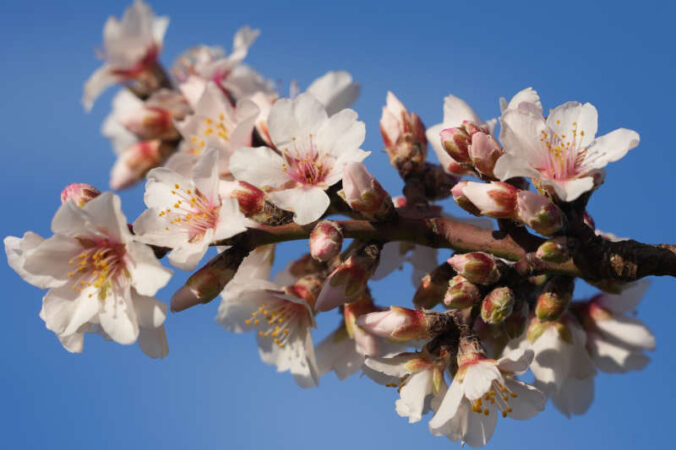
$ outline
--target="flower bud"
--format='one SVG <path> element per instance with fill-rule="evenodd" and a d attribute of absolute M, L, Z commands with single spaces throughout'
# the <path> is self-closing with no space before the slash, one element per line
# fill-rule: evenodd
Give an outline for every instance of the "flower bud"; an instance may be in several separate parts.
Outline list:
<path fill-rule="evenodd" d="M 334 221 L 324 220 L 317 224 L 310 235 L 309 241 L 310 253 L 315 260 L 326 262 L 338 255 L 341 251 L 343 240 L 343 235 L 341 229 Z"/>
<path fill-rule="evenodd" d="M 449 279 L 453 276 L 454 272 L 449 263 L 443 263 L 432 271 L 423 277 L 413 299 L 413 304 L 418 308 L 427 309 L 431 309 L 444 299 L 444 295 L 448 287 Z"/>
<path fill-rule="evenodd" d="M 122 125 L 142 140 L 157 139 L 174 139 L 179 136 L 178 132 L 174 126 L 173 117 L 170 111 L 160 108 L 144 106 L 129 112 L 121 119 Z"/>
<path fill-rule="evenodd" d="M 458 275 L 450 280 L 443 301 L 448 308 L 455 309 L 462 309 L 470 307 L 479 302 L 480 298 L 480 292 L 477 286 L 469 281 L 465 277 Z"/>
<path fill-rule="evenodd" d="M 566 310 L 572 300 L 574 285 L 574 278 L 563 276 L 555 276 L 548 281 L 536 302 L 535 313 L 538 319 L 542 321 L 553 321 L 558 319 Z"/>
<path fill-rule="evenodd" d="M 471 144 L 469 148 L 469 156 L 475 168 L 481 173 L 490 177 L 494 177 L 493 170 L 497 161 L 504 153 L 504 151 L 494 137 L 489 134 L 482 132 L 477 132 L 471 135 Z"/>
<path fill-rule="evenodd" d="M 72 183 L 64 188 L 64 189 L 61 193 L 61 202 L 64 203 L 69 199 L 73 201 L 78 207 L 82 208 L 87 202 L 100 195 L 100 191 L 91 185 L 83 183 Z"/>
<path fill-rule="evenodd" d="M 375 271 L 378 265 L 380 249 L 377 245 L 373 244 L 361 248 L 351 255 L 330 274 L 325 281 L 321 292 L 315 306 L 316 311 L 321 312 L 330 310 L 344 303 L 354 301 L 363 293 L 366 288 L 366 284 Z"/>
<path fill-rule="evenodd" d="M 367 219 L 380 221 L 392 218 L 395 213 L 391 197 L 382 187 L 378 181 L 370 174 L 362 163 L 354 162 L 350 162 L 345 165 L 343 172 L 343 190 L 339 193 L 352 209 L 364 215 Z"/>
<path fill-rule="evenodd" d="M 496 181 L 487 183 L 464 181 L 456 184 L 451 191 L 457 204 L 470 213 L 477 215 L 483 215 L 495 218 L 512 218 L 515 213 L 518 189 L 506 183 Z"/>
<path fill-rule="evenodd" d="M 540 234 L 547 236 L 552 235 L 561 229 L 563 225 L 563 214 L 559 208 L 546 197 L 531 191 L 519 191 L 517 195 L 517 216 L 519 220 Z"/>
<path fill-rule="evenodd" d="M 231 197 L 237 200 L 240 211 L 246 216 L 249 217 L 255 216 L 263 212 L 266 201 L 266 196 L 265 192 L 254 186 L 244 181 L 238 181 L 236 186 L 230 194 Z"/>
<path fill-rule="evenodd" d="M 496 324 L 503 321 L 512 313 L 515 301 L 515 297 L 513 291 L 508 287 L 499 287 L 494 289 L 483 299 L 481 307 L 481 316 L 483 321 L 489 324 Z"/>
<path fill-rule="evenodd" d="M 427 150 L 427 141 L 425 135 L 425 126 L 417 115 L 409 112 L 393 93 L 388 92 L 386 105 L 383 110 L 380 122 L 380 129 L 391 164 L 405 177 L 412 173 L 418 172 L 424 166 Z"/>
<path fill-rule="evenodd" d="M 469 147 L 471 140 L 470 135 L 462 128 L 448 128 L 441 131 L 440 137 L 442 145 L 447 153 L 457 162 L 462 165 L 472 163 L 469 154 Z"/>
<path fill-rule="evenodd" d="M 392 340 L 402 342 L 419 339 L 428 339 L 431 337 L 429 329 L 429 325 L 426 312 L 419 310 L 414 310 L 395 306 L 391 306 L 389 310 L 371 313 L 360 316 L 357 320 L 357 325 L 369 333 L 378 336 Z"/>
<path fill-rule="evenodd" d="M 473 283 L 484 285 L 489 285 L 498 281 L 501 275 L 501 271 L 500 264 L 496 258 L 489 254 L 481 252 L 474 252 L 463 254 L 457 254 L 446 260 L 460 276 L 461 275 L 469 281 Z"/>
<path fill-rule="evenodd" d="M 179 312 L 200 303 L 208 303 L 219 295 L 225 287 L 233 278 L 243 259 L 247 256 L 248 252 L 244 251 L 238 247 L 231 247 L 213 258 L 189 277 L 184 286 L 179 289 L 173 296 L 170 303 L 172 312 Z"/>
<path fill-rule="evenodd" d="M 543 261 L 555 263 L 561 263 L 569 259 L 570 255 L 567 243 L 567 239 L 564 237 L 559 237 L 548 240 L 539 246 L 536 252 L 536 257 Z"/>
<path fill-rule="evenodd" d="M 131 186 L 142 179 L 150 169 L 159 166 L 174 149 L 173 145 L 167 144 L 159 140 L 152 140 L 150 141 L 144 141 L 134 144 L 126 149 L 120 154 L 111 171 L 110 187 L 115 190 L 123 189 Z"/>

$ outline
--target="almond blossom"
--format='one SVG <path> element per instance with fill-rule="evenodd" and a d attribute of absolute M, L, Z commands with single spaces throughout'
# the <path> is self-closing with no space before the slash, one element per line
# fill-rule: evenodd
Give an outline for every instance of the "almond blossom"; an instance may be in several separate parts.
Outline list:
<path fill-rule="evenodd" d="M 568 102 L 551 110 L 546 119 L 543 115 L 541 109 L 534 108 L 528 103 L 522 103 L 515 109 L 506 110 L 501 119 L 502 130 L 501 139 L 505 153 L 498 161 L 494 170 L 495 175 L 502 180 L 522 176 L 538 180 L 561 200 L 569 202 L 574 200 L 584 193 L 594 188 L 596 183 L 602 178 L 599 174 L 608 163 L 619 160 L 630 150 L 639 145 L 639 135 L 634 131 L 622 128 L 596 138 L 598 117 L 596 108 L 588 103 Z"/>
<path fill-rule="evenodd" d="M 650 360 L 643 351 L 655 349 L 655 338 L 648 328 L 639 320 L 626 315 L 637 306 L 650 283 L 646 281 L 639 281 L 628 286 L 618 295 L 603 293 L 598 295 L 586 302 L 574 303 L 574 311 L 581 321 L 586 333 L 587 347 L 592 360 L 601 371 L 613 373 L 621 373 L 644 368 Z"/>
<path fill-rule="evenodd" d="M 53 236 L 45 240 L 30 232 L 21 239 L 9 237 L 4 240 L 9 263 L 26 281 L 38 287 L 49 290 L 45 296 L 40 314 L 48 329 L 54 332 L 67 350 L 74 352 L 82 352 L 84 333 L 98 331 L 107 338 L 126 345 L 139 341 L 144 352 L 154 357 L 165 356 L 168 351 L 163 326 L 167 307 L 151 296 L 169 281 L 171 272 L 159 263 L 150 248 L 134 240 L 121 211 L 119 198 L 111 193 L 105 193 L 87 202 L 81 209 L 71 200 L 66 201 L 57 212 L 52 222 Z"/>
<path fill-rule="evenodd" d="M 494 432 L 498 416 L 509 417 L 519 420 L 525 420 L 533 417 L 543 410 L 546 399 L 538 389 L 524 382 L 517 380 L 513 376 L 526 371 L 533 357 L 533 352 L 528 350 L 517 350 L 506 355 L 498 360 L 487 359 L 481 352 L 465 352 L 461 351 L 458 358 L 458 369 L 435 414 L 429 423 L 430 432 L 435 435 L 444 435 L 451 440 L 466 443 L 472 447 L 479 447 L 486 444 Z"/>
<path fill-rule="evenodd" d="M 192 270 L 204 255 L 212 242 L 224 239 L 246 230 L 244 216 L 240 211 L 236 200 L 228 197 L 223 198 L 219 195 L 218 150 L 209 148 L 199 159 L 193 169 L 191 178 L 186 177 L 167 168 L 156 168 L 149 173 L 144 200 L 148 208 L 133 224 L 139 239 L 146 243 L 171 248 L 169 259 L 172 264 L 184 270 Z"/>
<path fill-rule="evenodd" d="M 245 258 L 235 276 L 222 293 L 222 299 L 216 320 L 228 330 L 237 333 L 255 330 L 261 358 L 265 363 L 277 366 L 279 372 L 290 371 L 298 385 L 305 389 L 318 385 L 319 376 L 310 329 L 316 326 L 312 309 L 318 285 L 305 284 L 303 279 L 297 280 L 295 284 L 286 287 L 276 282 L 268 281 L 273 259 L 273 248 L 269 246 L 259 248 Z"/>
<path fill-rule="evenodd" d="M 117 83 L 135 79 L 154 66 L 157 58 L 162 49 L 163 39 L 170 20 L 166 17 L 155 17 L 150 7 L 141 0 L 135 0 L 133 5 L 126 10 L 121 21 L 114 17 L 110 17 L 105 24 L 103 32 L 103 47 L 102 56 L 105 61 L 104 65 L 94 72 L 86 82 L 82 101 L 86 109 L 90 110 L 97 97 L 107 88 Z"/>
<path fill-rule="evenodd" d="M 279 99 L 272 108 L 269 119 L 270 136 L 277 150 L 268 147 L 244 148 L 235 151 L 230 160 L 230 170 L 236 179 L 250 183 L 269 192 L 269 200 L 281 208 L 294 212 L 294 220 L 300 224 L 306 224 L 319 219 L 329 206 L 330 199 L 324 191 L 341 180 L 345 164 L 349 162 L 360 162 L 370 154 L 359 148 L 365 137 L 364 123 L 357 121 L 357 113 L 347 108 L 329 118 L 324 106 L 310 94 L 304 93 L 293 100 Z"/>

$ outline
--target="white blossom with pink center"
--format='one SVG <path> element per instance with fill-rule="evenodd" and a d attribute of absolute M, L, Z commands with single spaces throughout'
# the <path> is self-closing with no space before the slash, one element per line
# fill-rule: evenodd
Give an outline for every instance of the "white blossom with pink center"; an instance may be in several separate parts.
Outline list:
<path fill-rule="evenodd" d="M 444 98 L 443 112 L 443 119 L 442 123 L 432 126 L 426 130 L 426 136 L 443 168 L 449 173 L 461 175 L 466 171 L 447 153 L 442 144 L 440 137 L 441 131 L 445 129 L 459 127 L 465 122 L 469 122 L 481 127 L 484 125 L 492 136 L 495 131 L 495 127 L 497 123 L 497 119 L 491 119 L 485 122 L 481 119 L 471 106 L 461 99 L 452 95 L 450 95 Z M 536 91 L 531 88 L 526 88 L 518 93 L 508 102 L 501 98 L 501 107 L 503 114 L 508 110 L 518 107 L 520 103 L 525 102 L 536 105 L 540 105 L 540 100 Z"/>
<path fill-rule="evenodd" d="M 215 149 L 208 149 L 198 160 L 192 171 L 192 176 L 188 178 L 167 168 L 155 168 L 148 175 L 144 200 L 149 209 L 143 212 L 134 224 L 134 229 L 140 240 L 149 244 L 172 248 L 169 259 L 172 264 L 184 270 L 192 270 L 204 255 L 212 242 L 224 239 L 246 230 L 246 221 L 239 209 L 236 200 L 228 197 L 222 198 L 219 194 L 220 183 L 218 169 L 219 152 Z"/>
<path fill-rule="evenodd" d="M 70 199 L 59 208 L 52 222 L 53 236 L 45 240 L 33 233 L 26 233 L 23 238 L 8 237 L 4 240 L 9 263 L 28 283 L 49 290 L 45 296 L 40 314 L 48 329 L 54 332 L 67 350 L 73 352 L 82 352 L 85 332 L 97 332 L 121 344 L 132 344 L 138 340 L 143 351 L 152 357 L 162 357 L 168 353 L 163 323 L 166 316 L 166 305 L 151 297 L 168 282 L 172 272 L 160 265 L 149 247 L 136 241 L 128 228 L 126 219 L 121 211 L 119 198 L 111 193 L 105 193 L 87 202 L 81 209 Z"/>
<path fill-rule="evenodd" d="M 114 17 L 110 17 L 105 24 L 103 32 L 103 49 L 102 56 L 105 61 L 104 65 L 94 72 L 86 82 L 82 102 L 87 110 L 91 109 L 96 98 L 106 89 L 114 84 L 134 78 L 153 65 L 162 49 L 163 39 L 170 20 L 166 17 L 155 17 L 150 7 L 141 0 L 135 0 L 133 5 L 126 10 L 121 21 Z"/>
<path fill-rule="evenodd" d="M 294 220 L 300 224 L 306 224 L 319 219 L 329 206 L 330 199 L 324 191 L 341 180 L 345 164 L 349 162 L 360 162 L 370 154 L 359 148 L 365 137 L 364 123 L 357 120 L 357 115 L 352 109 L 345 109 L 329 117 L 324 106 L 310 94 L 304 93 L 293 100 L 281 99 L 273 105 L 269 119 L 269 132 L 276 149 L 267 147 L 241 148 L 234 153 L 230 160 L 230 170 L 236 179 L 250 183 L 268 192 L 268 199 L 281 208 L 294 212 Z"/>
<path fill-rule="evenodd" d="M 317 385 L 319 381 L 319 371 L 317 366 L 311 334 L 311 328 L 316 327 L 312 307 L 307 300 L 296 295 L 293 290 L 283 286 L 276 282 L 268 281 L 273 260 L 274 250 L 273 246 L 266 246 L 257 249 L 244 259 L 235 276 L 222 293 L 222 299 L 216 319 L 227 330 L 239 333 L 255 330 L 261 359 L 267 364 L 275 365 L 279 372 L 290 371 L 298 385 L 304 388 L 309 388 Z M 288 273 L 281 273 L 277 280 L 288 279 Z"/>
<path fill-rule="evenodd" d="M 539 180 L 546 187 L 552 190 L 558 198 L 564 201 L 573 201 L 585 192 L 594 188 L 598 173 L 609 163 L 619 160 L 630 150 L 639 145 L 639 134 L 629 129 L 620 128 L 596 139 L 598 116 L 596 108 L 588 103 L 568 102 L 552 110 L 546 119 L 541 111 L 526 103 L 521 103 L 518 108 L 506 111 L 501 118 L 502 131 L 501 138 L 505 153 L 497 162 L 493 173 L 502 180 L 521 176 Z"/>
<path fill-rule="evenodd" d="M 436 413 L 429 423 L 430 432 L 435 435 L 444 435 L 454 441 L 460 441 L 472 447 L 479 447 L 485 445 L 493 434 L 499 416 L 522 420 L 532 418 L 544 409 L 546 398 L 538 389 L 524 382 L 515 379 L 514 375 L 526 372 L 533 357 L 533 351 L 515 350 L 497 361 L 479 356 L 461 363 L 450 386 L 438 407 Z"/>

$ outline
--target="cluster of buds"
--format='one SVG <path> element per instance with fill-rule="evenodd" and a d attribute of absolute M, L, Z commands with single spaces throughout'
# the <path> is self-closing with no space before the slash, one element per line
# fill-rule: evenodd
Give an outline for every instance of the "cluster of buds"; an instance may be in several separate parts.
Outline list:
<path fill-rule="evenodd" d="M 494 218 L 515 220 L 528 226 L 537 232 L 546 235 L 553 235 L 563 227 L 564 221 L 564 216 L 561 210 L 553 202 L 543 195 L 530 191 L 519 189 L 507 183 L 495 181 L 485 183 L 466 181 L 460 181 L 452 189 L 453 197 L 457 204 L 470 213 L 478 216 L 483 215 Z"/>
<path fill-rule="evenodd" d="M 411 174 L 419 172 L 424 167 L 427 151 L 427 140 L 425 134 L 425 127 L 418 115 L 408 111 L 392 92 L 388 92 L 386 104 L 383 108 L 380 124 L 380 128 L 386 151 L 390 159 L 390 163 L 395 167 L 402 177 L 406 178 Z"/>
<path fill-rule="evenodd" d="M 494 179 L 493 171 L 497 161 L 504 153 L 504 151 L 485 125 L 479 126 L 469 121 L 464 121 L 460 127 L 455 127 L 444 129 L 440 134 L 442 145 L 446 152 L 462 167 L 467 171 L 474 169 L 481 174 Z"/>
<path fill-rule="evenodd" d="M 346 163 L 343 173 L 343 189 L 338 193 L 349 206 L 369 220 L 376 221 L 385 221 L 393 218 L 396 214 L 391 196 L 387 192 L 375 178 L 371 175 L 363 164 L 358 162 Z"/>

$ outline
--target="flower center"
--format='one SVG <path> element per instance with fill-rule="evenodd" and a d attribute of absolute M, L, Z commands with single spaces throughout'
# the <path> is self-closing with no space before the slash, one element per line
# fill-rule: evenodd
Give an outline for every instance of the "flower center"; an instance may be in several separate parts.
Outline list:
<path fill-rule="evenodd" d="M 92 287 L 98 291 L 99 300 L 104 300 L 109 290 L 113 288 L 113 284 L 118 282 L 120 275 L 128 276 L 124 259 L 126 252 L 124 245 L 106 239 L 94 240 L 90 238 L 76 238 L 83 248 L 82 252 L 70 259 L 68 263 L 72 270 L 68 274 L 69 278 L 75 279 L 71 288 L 79 293 L 88 288 Z M 90 292 L 90 299 L 94 294 Z"/>
<path fill-rule="evenodd" d="M 201 124 L 198 125 L 198 132 L 190 138 L 191 147 L 190 151 L 197 155 L 199 155 L 206 145 L 206 139 L 210 137 L 216 137 L 221 141 L 225 143 L 229 143 L 230 139 L 229 129 L 232 127 L 229 119 L 224 113 L 220 113 L 216 118 L 212 118 L 206 117 Z"/>
<path fill-rule="evenodd" d="M 169 231 L 171 227 L 178 227 L 188 232 L 190 242 L 195 242 L 201 239 L 207 230 L 215 228 L 218 219 L 219 209 L 219 205 L 214 204 L 208 199 L 197 189 L 182 189 L 179 184 L 175 184 L 171 192 L 175 199 L 175 203 L 169 207 L 160 211 L 158 215 L 162 217 L 166 216 L 169 221 L 169 225 L 165 227 L 165 231 Z"/>
<path fill-rule="evenodd" d="M 293 331 L 304 325 L 308 312 L 304 305 L 295 303 L 284 299 L 275 298 L 273 302 L 269 304 L 264 304 L 252 313 L 249 319 L 245 320 L 245 324 L 250 325 L 254 325 L 258 330 L 258 335 L 267 338 L 271 338 L 276 345 L 281 348 L 284 347 Z"/>
<path fill-rule="evenodd" d="M 485 393 L 483 397 L 477 399 L 472 402 L 472 411 L 486 416 L 490 415 L 491 409 L 496 409 L 500 411 L 503 418 L 513 411 L 509 403 L 510 398 L 516 398 L 518 395 L 512 392 L 500 381 L 494 380 L 492 383 L 492 389 Z"/>
<path fill-rule="evenodd" d="M 328 174 L 327 160 L 326 155 L 323 154 L 316 148 L 312 134 L 309 134 L 308 140 L 297 140 L 296 137 L 292 137 L 293 145 L 293 151 L 286 147 L 282 151 L 282 155 L 284 159 L 282 169 L 292 180 L 301 185 L 317 185 L 323 182 L 326 178 Z"/>
<path fill-rule="evenodd" d="M 552 133 L 545 131 L 541 131 L 540 142 L 542 142 L 547 150 L 544 160 L 543 166 L 539 170 L 546 173 L 551 179 L 567 179 L 575 177 L 578 173 L 586 154 L 586 148 L 580 148 L 580 141 L 584 134 L 583 130 L 578 130 L 578 126 L 577 122 L 573 122 L 571 131 L 567 134 Z M 560 124 L 559 120 L 556 125 Z"/>

